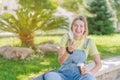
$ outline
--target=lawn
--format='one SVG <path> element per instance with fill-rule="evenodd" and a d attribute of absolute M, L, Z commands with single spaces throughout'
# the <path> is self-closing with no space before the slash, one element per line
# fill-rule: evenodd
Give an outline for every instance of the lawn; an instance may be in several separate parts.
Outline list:
<path fill-rule="evenodd" d="M 0 80 L 30 80 L 34 77 L 40 74 L 42 74 L 42 73 L 51 69 L 54 68 L 58 69 L 60 65 L 58 64 L 57 59 L 57 53 L 49 53 L 45 55 L 44 56 L 39 54 L 33 55 L 28 58 L 25 60 L 8 60 L 1 57 L 3 56 L 0 56 Z M 103 59 L 114 56 L 120 56 L 120 34 L 115 34 L 111 35 L 100 36 L 92 35 L 88 36 L 95 40 L 95 42 L 97 46 L 100 53 L 101 58 Z M 20 40 L 15 37 L 10 37 L 8 38 L 0 38 L 0 43 L 1 47 L 3 45 L 9 44 L 13 46 L 19 46 L 20 44 Z M 59 44 L 61 37 L 62 36 L 44 36 L 40 37 L 39 36 L 35 37 L 35 43 L 37 44 L 48 40 L 52 40 L 57 44 Z M 89 62 L 91 58 L 89 56 Z"/>

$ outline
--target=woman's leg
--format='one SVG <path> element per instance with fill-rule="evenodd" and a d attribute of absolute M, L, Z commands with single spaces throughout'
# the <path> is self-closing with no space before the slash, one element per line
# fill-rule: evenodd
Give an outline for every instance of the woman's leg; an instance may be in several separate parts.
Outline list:
<path fill-rule="evenodd" d="M 79 79 L 80 80 L 96 80 L 96 79 L 93 75 L 89 74 L 84 74 L 86 75 L 82 75 Z"/>
<path fill-rule="evenodd" d="M 45 80 L 63 80 L 61 76 L 56 72 L 49 72 L 45 74 L 44 77 Z"/>

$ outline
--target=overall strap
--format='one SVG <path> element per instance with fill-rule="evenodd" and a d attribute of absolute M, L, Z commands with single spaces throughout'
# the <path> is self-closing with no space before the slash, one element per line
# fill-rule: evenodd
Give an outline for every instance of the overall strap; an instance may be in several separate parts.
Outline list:
<path fill-rule="evenodd" d="M 91 38 L 87 38 L 84 45 L 84 49 L 86 49 L 88 46 L 90 39 Z"/>

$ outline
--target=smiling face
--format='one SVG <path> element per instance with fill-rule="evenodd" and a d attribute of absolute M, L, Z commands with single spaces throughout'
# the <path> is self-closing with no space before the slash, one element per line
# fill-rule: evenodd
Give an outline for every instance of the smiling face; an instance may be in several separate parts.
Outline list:
<path fill-rule="evenodd" d="M 84 22 L 80 20 L 76 20 L 73 25 L 72 27 L 72 31 L 74 35 L 74 36 L 81 37 L 83 34 L 84 36 L 85 29 Z"/>
<path fill-rule="evenodd" d="M 78 16 L 80 17 L 76 17 L 73 21 L 71 25 L 71 31 L 73 32 L 74 38 L 80 39 L 84 37 L 85 39 L 88 33 L 88 30 L 86 18 L 82 16 Z"/>

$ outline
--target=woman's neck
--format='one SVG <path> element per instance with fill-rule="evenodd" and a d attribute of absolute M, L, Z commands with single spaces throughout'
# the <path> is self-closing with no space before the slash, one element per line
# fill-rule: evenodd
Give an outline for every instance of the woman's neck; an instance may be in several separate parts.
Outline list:
<path fill-rule="evenodd" d="M 76 40 L 80 40 L 84 37 L 82 36 L 74 36 L 74 39 Z"/>

